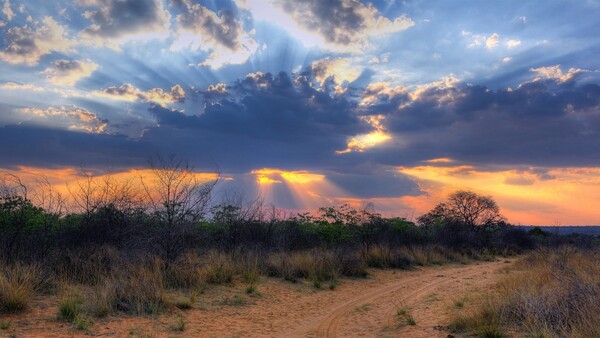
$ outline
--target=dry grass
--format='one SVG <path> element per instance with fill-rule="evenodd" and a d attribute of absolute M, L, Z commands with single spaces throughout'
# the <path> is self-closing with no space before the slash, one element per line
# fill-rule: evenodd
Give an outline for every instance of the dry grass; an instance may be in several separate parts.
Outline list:
<path fill-rule="evenodd" d="M 42 283 L 41 271 L 38 266 L 32 265 L 15 264 L 8 266 L 0 265 L 0 313 L 12 313 L 24 310 L 31 298 Z"/>
<path fill-rule="evenodd" d="M 269 256 L 266 263 L 266 270 L 268 275 L 280 277 L 290 281 L 295 282 L 300 278 L 305 278 L 310 280 L 316 287 L 320 287 L 322 282 L 336 280 L 339 276 L 360 277 L 364 277 L 368 274 L 366 270 L 367 264 L 355 254 L 350 254 L 346 255 L 329 250 L 309 250 L 289 253 L 276 253 Z"/>
<path fill-rule="evenodd" d="M 161 312 L 167 304 L 166 300 L 163 273 L 164 268 L 160 261 L 154 260 L 145 264 L 129 265 L 124 273 L 115 277 L 117 306 L 120 309 L 135 314 L 153 314 Z"/>
<path fill-rule="evenodd" d="M 456 318 L 451 327 L 455 331 L 475 331 L 481 335 L 490 336 L 494 333 L 501 333 L 510 328 L 523 332 L 527 335 L 539 337 L 600 337 L 600 300 L 600 252 L 584 252 L 568 247 L 563 247 L 552 251 L 546 250 L 533 253 L 517 263 L 514 270 L 505 276 L 498 284 L 494 293 L 485 298 L 475 314 Z"/>

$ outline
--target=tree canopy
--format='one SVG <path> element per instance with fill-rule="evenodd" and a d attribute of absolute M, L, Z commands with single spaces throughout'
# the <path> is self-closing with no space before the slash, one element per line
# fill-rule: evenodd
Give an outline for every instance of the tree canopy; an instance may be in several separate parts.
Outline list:
<path fill-rule="evenodd" d="M 450 221 L 455 221 L 463 223 L 470 226 L 487 226 L 496 225 L 506 220 L 500 213 L 500 209 L 491 196 L 483 196 L 470 191 L 464 191 L 460 190 L 449 195 L 447 201 L 438 204 L 432 210 L 418 218 L 418 223 L 422 225 L 429 225 L 441 222 Z"/>

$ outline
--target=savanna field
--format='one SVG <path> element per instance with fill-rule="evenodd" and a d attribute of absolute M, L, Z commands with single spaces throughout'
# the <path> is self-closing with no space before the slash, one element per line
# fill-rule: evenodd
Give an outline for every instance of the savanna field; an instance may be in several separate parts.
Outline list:
<path fill-rule="evenodd" d="M 320 208 L 318 212 L 287 216 L 280 210 L 265 207 L 259 200 L 229 204 L 210 205 L 208 195 L 215 182 L 200 183 L 183 167 L 163 167 L 156 170 L 157 183 L 138 191 L 132 182 L 90 177 L 72 190 L 75 205 L 88 207 L 77 212 L 66 212 L 67 201 L 47 183 L 28 188 L 16 176 L 4 175 L 0 220 L 2 259 L 0 279 L 0 307 L 3 333 L 10 336 L 52 335 L 209 336 L 235 335 L 248 336 L 329 336 L 344 335 L 342 321 L 370 318 L 367 323 L 346 334 L 401 336 L 469 336 L 502 337 L 527 335 L 549 337 L 596 337 L 599 328 L 593 314 L 598 313 L 599 283 L 598 238 L 590 235 L 556 235 L 537 228 L 526 231 L 505 222 L 493 198 L 459 190 L 414 222 L 401 218 L 384 218 L 372 209 L 356 210 L 346 205 Z M 268 309 L 292 313 L 287 323 Z M 47 204 L 36 204 L 42 197 Z"/>
<path fill-rule="evenodd" d="M 38 337 L 363 338 L 600 338 L 600 34 L 600 0 L 454 1 L 379 0 L 0 0 L 0 337 Z"/>

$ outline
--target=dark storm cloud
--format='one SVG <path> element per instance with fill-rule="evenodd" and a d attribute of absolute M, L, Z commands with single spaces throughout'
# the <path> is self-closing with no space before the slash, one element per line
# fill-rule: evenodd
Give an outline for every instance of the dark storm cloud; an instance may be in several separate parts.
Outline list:
<path fill-rule="evenodd" d="M 0 167 L 11 167 L 19 165 L 46 167 L 77 166 L 90 166 L 98 168 L 118 168 L 145 165 L 149 156 L 156 150 L 153 146 L 143 141 L 132 140 L 122 135 L 94 134 L 27 125 L 9 125 L 0 128 Z"/>
<path fill-rule="evenodd" d="M 302 0 L 298 1 L 290 0 L 283 0 L 282 3 L 284 9 L 288 12 L 296 14 L 301 21 L 306 26 L 312 26 L 311 29 L 317 29 L 328 41 L 343 44 L 348 44 L 353 42 L 355 33 L 363 28 L 365 24 L 365 18 L 357 11 L 363 6 L 357 3 L 352 5 L 352 1 L 332 0 L 323 1 L 321 0 Z"/>
<path fill-rule="evenodd" d="M 411 195 L 419 195 L 421 191 L 416 183 L 411 179 L 397 172 L 372 172 L 363 174 L 331 174 L 327 176 L 330 181 L 343 188 L 346 192 L 351 195 L 346 197 L 376 198 L 404 196 Z"/>
<path fill-rule="evenodd" d="M 241 25 L 237 18 L 231 10 L 222 10 L 218 15 L 205 7 L 193 3 L 189 0 L 178 0 L 171 3 L 184 12 L 176 17 L 181 28 L 207 35 L 222 45 L 232 50 L 240 48 L 240 38 L 243 32 Z"/>
<path fill-rule="evenodd" d="M 215 97 L 212 89 L 206 92 L 209 103 L 202 115 L 186 115 L 178 111 L 155 106 L 149 110 L 156 118 L 161 127 L 150 130 L 146 135 L 147 140 L 160 140 L 167 133 L 178 134 L 173 139 L 187 140 L 181 143 L 177 141 L 175 147 L 191 154 L 204 156 L 212 159 L 221 166 L 237 170 L 248 170 L 260 167 L 279 167 L 314 168 L 327 165 L 333 159 L 336 150 L 344 149 L 348 137 L 368 130 L 369 126 L 359 120 L 355 112 L 356 105 L 342 97 L 332 97 L 312 87 L 309 77 L 297 76 L 292 79 L 286 72 L 275 75 L 267 73 L 254 73 L 228 87 L 228 92 Z"/>
<path fill-rule="evenodd" d="M 410 18 L 402 16 L 391 20 L 381 15 L 378 9 L 372 5 L 353 0 L 280 0 L 275 2 L 301 26 L 322 36 L 327 42 L 338 45 L 359 47 L 363 45 L 368 37 L 388 34 L 406 29 L 415 24 Z"/>
<path fill-rule="evenodd" d="M 522 84 L 515 89 L 494 91 L 484 87 L 461 85 L 449 88 L 431 88 L 421 93 L 410 102 L 404 93 L 382 99 L 370 107 L 374 112 L 386 114 L 386 128 L 405 142 L 401 147 L 374 151 L 382 163 L 402 165 L 402 161 L 424 160 L 441 157 L 448 157 L 473 163 L 518 164 L 569 166 L 598 165 L 600 161 L 600 86 L 596 84 L 578 85 L 572 81 L 563 83 L 551 80 L 540 80 Z M 408 104 L 400 108 L 399 103 Z"/>
<path fill-rule="evenodd" d="M 158 0 L 80 0 L 76 3 L 84 7 L 92 7 L 83 13 L 84 17 L 92 21 L 93 25 L 87 28 L 82 32 L 85 36 L 94 37 L 98 37 L 103 39 L 114 38 L 120 38 L 130 34 L 147 33 L 166 30 L 168 27 L 170 16 L 168 12 L 163 8 L 162 1 Z"/>

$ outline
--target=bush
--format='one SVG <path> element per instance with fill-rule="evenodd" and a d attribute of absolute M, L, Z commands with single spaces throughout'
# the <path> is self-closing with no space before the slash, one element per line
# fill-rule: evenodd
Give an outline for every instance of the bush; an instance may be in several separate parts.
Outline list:
<path fill-rule="evenodd" d="M 496 293 L 485 300 L 478 313 L 471 320 L 463 319 L 461 323 L 475 323 L 475 327 L 470 328 L 487 337 L 502 337 L 505 328 L 518 324 L 519 329 L 532 336 L 591 337 L 600 336 L 600 323 L 596 320 L 600 315 L 600 285 L 597 278 L 600 273 L 600 254 L 596 252 L 584 252 L 568 247 L 533 253 L 517 263 L 517 270 L 506 277 L 497 285 Z"/>
<path fill-rule="evenodd" d="M 10 266 L 0 266 L 0 312 L 9 313 L 18 312 L 24 310 L 34 293 L 41 283 L 41 276 L 40 267 L 33 265 L 26 265 L 17 263 Z"/>
<path fill-rule="evenodd" d="M 155 314 L 161 312 L 166 306 L 165 290 L 161 268 L 164 266 L 157 259 L 143 264 L 129 265 L 124 270 L 115 275 L 117 308 L 124 311 L 135 314 Z"/>

